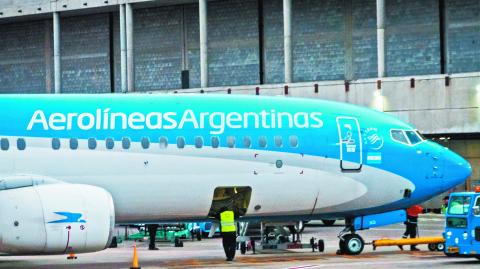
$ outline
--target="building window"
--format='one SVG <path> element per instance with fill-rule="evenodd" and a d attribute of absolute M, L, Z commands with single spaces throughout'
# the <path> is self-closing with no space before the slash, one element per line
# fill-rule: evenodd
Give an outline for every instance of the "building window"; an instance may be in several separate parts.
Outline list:
<path fill-rule="evenodd" d="M 168 145 L 168 141 L 167 137 L 160 137 L 159 141 L 159 145 L 161 149 L 166 149 Z"/>
<path fill-rule="evenodd" d="M 274 139 L 275 146 L 278 148 L 281 148 L 283 146 L 282 137 L 280 136 L 275 136 Z"/>
<path fill-rule="evenodd" d="M 177 137 L 177 148 L 182 149 L 185 147 L 185 138 L 183 137 Z"/>
<path fill-rule="evenodd" d="M 52 141 L 52 149 L 57 150 L 59 150 L 61 145 L 60 140 L 57 138 L 53 138 Z"/>
<path fill-rule="evenodd" d="M 251 137 L 247 136 L 245 138 L 244 136 L 243 144 L 244 148 L 250 148 L 251 146 Z"/>
<path fill-rule="evenodd" d="M 260 148 L 266 148 L 267 146 L 267 138 L 264 136 L 260 136 L 258 140 L 258 144 Z"/>
<path fill-rule="evenodd" d="M 1 150 L 6 151 L 9 149 L 9 140 L 5 138 L 2 138 L 0 141 L 0 146 Z"/>
<path fill-rule="evenodd" d="M 199 136 L 195 137 L 195 147 L 198 148 L 202 148 L 203 146 L 203 138 Z"/>
<path fill-rule="evenodd" d="M 130 148 L 131 144 L 131 142 L 129 138 L 128 137 L 124 137 L 123 139 L 122 137 L 122 147 L 124 150 L 128 150 Z"/>
<path fill-rule="evenodd" d="M 230 148 L 234 148 L 235 146 L 235 137 L 233 136 L 228 136 L 227 139 L 227 146 Z"/>
<path fill-rule="evenodd" d="M 91 150 L 95 150 L 97 146 L 97 142 L 95 138 L 89 138 L 88 141 L 88 148 Z"/>
<path fill-rule="evenodd" d="M 25 150 L 26 146 L 26 142 L 25 139 L 21 138 L 18 138 L 17 141 L 17 149 L 22 151 Z"/>
<path fill-rule="evenodd" d="M 219 138 L 220 137 L 215 136 L 211 138 L 211 142 L 212 148 L 218 148 L 220 143 Z"/>
<path fill-rule="evenodd" d="M 71 150 L 75 150 L 78 149 L 78 140 L 75 138 L 71 138 L 69 142 L 69 146 Z"/>
<path fill-rule="evenodd" d="M 115 144 L 113 139 L 112 138 L 108 138 L 105 140 L 106 146 L 106 148 L 110 150 L 112 150 L 114 148 L 114 144 Z"/>
<path fill-rule="evenodd" d="M 293 135 L 289 137 L 290 146 L 293 148 L 297 148 L 298 146 L 298 137 L 294 135 Z"/>
<path fill-rule="evenodd" d="M 141 141 L 141 145 L 143 149 L 148 149 L 150 146 L 150 141 L 148 137 L 143 137 Z"/>

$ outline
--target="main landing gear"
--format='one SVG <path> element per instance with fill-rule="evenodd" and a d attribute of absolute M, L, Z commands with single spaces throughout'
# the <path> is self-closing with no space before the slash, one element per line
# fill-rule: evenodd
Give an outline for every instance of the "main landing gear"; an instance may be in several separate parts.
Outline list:
<path fill-rule="evenodd" d="M 337 254 L 340 255 L 358 255 L 363 251 L 365 244 L 365 243 L 361 236 L 355 233 L 355 231 L 352 225 L 348 225 L 339 233 L 338 238 L 340 239 L 339 244 L 339 250 L 337 250 Z"/>

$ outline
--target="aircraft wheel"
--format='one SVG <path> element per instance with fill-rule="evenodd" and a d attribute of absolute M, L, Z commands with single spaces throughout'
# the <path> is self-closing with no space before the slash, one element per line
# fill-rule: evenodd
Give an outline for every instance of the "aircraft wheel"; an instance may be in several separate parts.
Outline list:
<path fill-rule="evenodd" d="M 344 254 L 351 255 L 357 255 L 359 254 L 363 251 L 364 247 L 364 241 L 359 235 L 355 234 L 348 234 L 343 237 L 343 242 L 341 239 L 340 244 L 340 249 Z"/>
<path fill-rule="evenodd" d="M 429 243 L 428 245 L 428 249 L 431 251 L 435 251 L 437 248 L 435 243 Z"/>
<path fill-rule="evenodd" d="M 323 219 L 321 220 L 325 227 L 326 226 L 333 226 L 336 221 L 336 220 L 327 219 Z"/>
<path fill-rule="evenodd" d="M 320 240 L 322 239 L 318 240 L 318 251 L 320 252 L 324 252 L 325 247 L 324 240 Z"/>
<path fill-rule="evenodd" d="M 242 255 L 246 254 L 247 249 L 246 242 L 241 242 L 240 245 L 240 250 Z"/>
<path fill-rule="evenodd" d="M 444 243 L 440 243 L 436 244 L 436 250 L 439 251 L 443 252 L 445 248 L 445 247 Z"/>

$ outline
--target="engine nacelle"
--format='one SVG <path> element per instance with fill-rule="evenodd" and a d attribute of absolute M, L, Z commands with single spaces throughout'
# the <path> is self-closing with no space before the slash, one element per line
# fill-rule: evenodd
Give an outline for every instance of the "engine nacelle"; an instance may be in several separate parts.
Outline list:
<path fill-rule="evenodd" d="M 93 252 L 105 249 L 109 245 L 113 235 L 115 221 L 113 200 L 110 194 L 102 188 L 87 185 L 71 184 L 47 184 L 0 191 L 0 252 L 19 255 L 28 254 L 53 254 Z"/>

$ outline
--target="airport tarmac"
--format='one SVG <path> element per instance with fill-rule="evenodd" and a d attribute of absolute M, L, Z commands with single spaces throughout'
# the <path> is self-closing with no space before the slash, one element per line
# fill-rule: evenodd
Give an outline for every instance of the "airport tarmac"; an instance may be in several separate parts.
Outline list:
<path fill-rule="evenodd" d="M 443 268 L 478 268 L 480 263 L 477 259 L 447 258 L 440 252 L 430 252 L 424 244 L 418 247 L 422 250 L 418 252 L 408 251 L 408 245 L 405 251 L 401 251 L 396 247 L 383 247 L 373 251 L 372 246 L 367 244 L 363 253 L 358 256 L 339 256 L 335 254 L 338 247 L 337 233 L 342 229 L 341 224 L 331 227 L 325 227 L 321 225 L 310 226 L 306 228 L 302 237 L 304 242 L 308 242 L 311 237 L 324 238 L 326 248 L 324 253 L 312 252 L 308 250 L 299 250 L 284 252 L 274 252 L 266 254 L 254 254 L 241 255 L 238 251 L 235 261 L 226 263 L 221 243 L 221 238 L 217 238 L 198 241 L 185 240 L 183 248 L 175 248 L 169 243 L 158 243 L 160 250 L 156 251 L 148 251 L 146 242 L 137 242 L 139 260 L 141 268 L 275 268 L 386 268 L 424 268 L 428 267 Z M 128 242 L 115 249 L 108 249 L 101 252 L 86 254 L 79 254 L 77 260 L 67 260 L 65 256 L 20 256 L 14 257 L 0 256 L 0 268 L 83 268 L 130 268 L 133 250 L 133 242 Z M 359 232 L 367 243 L 380 238 L 400 238 L 404 230 L 404 225 L 399 224 L 368 230 Z M 421 236 L 440 236 L 443 230 L 444 220 L 440 215 L 429 215 L 420 219 L 419 229 Z"/>

